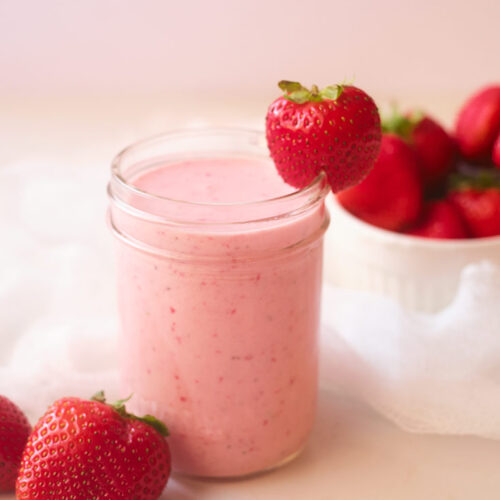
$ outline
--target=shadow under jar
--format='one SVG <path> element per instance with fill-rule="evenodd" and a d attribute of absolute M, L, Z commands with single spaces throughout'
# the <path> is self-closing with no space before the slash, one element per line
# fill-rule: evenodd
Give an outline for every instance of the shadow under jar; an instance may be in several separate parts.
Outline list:
<path fill-rule="evenodd" d="M 132 145 L 115 158 L 108 190 L 110 198 L 109 224 L 117 240 L 118 284 L 122 389 L 133 396 L 128 407 L 137 414 L 154 414 L 169 426 L 174 471 L 190 475 L 212 477 L 242 476 L 277 467 L 291 460 L 304 447 L 314 420 L 317 394 L 318 336 L 322 271 L 323 235 L 330 221 L 323 201 L 329 189 L 323 173 L 308 186 L 298 191 L 282 183 L 268 154 L 264 137 L 260 132 L 237 130 L 205 130 L 169 133 Z M 227 194 L 231 179 L 240 181 L 241 192 L 231 193 L 228 202 L 213 201 L 219 188 Z M 277 196 L 269 195 L 270 178 L 279 187 Z M 184 196 L 164 196 L 163 185 Z"/>

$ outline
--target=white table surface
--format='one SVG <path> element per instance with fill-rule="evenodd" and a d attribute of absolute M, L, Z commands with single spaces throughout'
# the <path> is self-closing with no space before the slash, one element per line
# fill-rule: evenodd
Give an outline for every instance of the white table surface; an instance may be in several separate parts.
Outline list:
<path fill-rule="evenodd" d="M 497 470 L 500 463 L 500 443 L 482 439 L 466 437 L 445 437 L 414 435 L 400 431 L 391 424 L 355 404 L 337 398 L 329 392 L 321 391 L 317 422 L 308 446 L 300 457 L 290 464 L 273 472 L 241 481 L 205 481 L 174 477 L 169 483 L 162 497 L 166 500 L 438 500 L 498 500 L 500 493 L 500 475 Z M 14 500 L 14 495 L 0 495 L 0 500 Z"/>
<path fill-rule="evenodd" d="M 500 496 L 500 443 L 476 438 L 427 436 L 404 433 L 369 411 L 346 401 L 340 401 L 324 390 L 321 394 L 317 423 L 308 447 L 296 461 L 277 471 L 242 481 L 201 481 L 174 477 L 162 498 L 173 500 L 265 500 L 269 499 L 310 500 L 497 500 Z M 106 169 L 112 156 L 120 147 L 143 136 L 174 127 L 180 127 L 199 122 L 200 113 L 208 122 L 222 125 L 239 124 L 255 126 L 260 123 L 260 108 L 264 103 L 248 105 L 246 118 L 234 115 L 234 103 L 222 112 L 215 106 L 192 110 L 190 114 L 178 107 L 163 107 L 153 100 L 144 103 L 129 100 L 49 101 L 3 99 L 0 95 L 0 133 L 3 137 L 0 152 L 0 163 L 42 156 L 70 162 L 75 158 L 94 161 Z M 447 101 L 433 100 L 442 103 L 443 109 L 433 114 L 446 118 L 453 106 Z M 0 495 L 0 500 L 12 500 L 15 496 Z"/>

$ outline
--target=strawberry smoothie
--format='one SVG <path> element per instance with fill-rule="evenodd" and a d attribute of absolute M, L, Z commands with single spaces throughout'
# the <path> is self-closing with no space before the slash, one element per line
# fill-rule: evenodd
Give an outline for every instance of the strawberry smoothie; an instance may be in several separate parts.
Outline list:
<path fill-rule="evenodd" d="M 150 413 L 165 421 L 169 428 L 174 470 L 191 475 L 219 477 L 239 476 L 273 468 L 293 458 L 303 448 L 314 420 L 317 386 L 317 344 L 322 264 L 322 236 L 330 220 L 322 202 L 327 191 L 325 179 L 320 176 L 309 187 L 297 192 L 281 180 L 271 160 L 266 158 L 261 133 L 213 131 L 166 136 L 128 148 L 116 158 L 109 190 L 111 199 L 110 224 L 117 238 L 118 286 L 121 327 L 122 390 L 134 395 L 128 406 L 136 413 Z M 195 135 L 206 144 L 195 151 L 191 140 Z"/>

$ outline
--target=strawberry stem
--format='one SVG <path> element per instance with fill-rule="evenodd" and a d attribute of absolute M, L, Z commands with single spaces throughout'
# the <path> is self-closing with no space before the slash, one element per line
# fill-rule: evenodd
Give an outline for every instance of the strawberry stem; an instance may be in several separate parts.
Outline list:
<path fill-rule="evenodd" d="M 168 437 L 169 433 L 168 429 L 164 423 L 152 415 L 147 414 L 141 417 L 139 417 L 126 411 L 125 403 L 129 401 L 133 394 L 124 399 L 121 399 L 112 404 L 107 404 L 104 391 L 101 390 L 92 396 L 91 400 L 107 405 L 114 409 L 122 417 L 140 421 L 152 427 L 163 436 Z"/>
<path fill-rule="evenodd" d="M 100 402 L 105 404 L 106 402 L 105 395 L 103 390 L 101 390 L 94 394 L 91 398 L 92 401 Z"/>
<path fill-rule="evenodd" d="M 320 90 L 317 85 L 312 85 L 311 90 L 308 89 L 298 82 L 294 82 L 286 80 L 282 80 L 277 84 L 284 92 L 284 97 L 294 103 L 301 104 L 308 102 L 321 102 L 325 100 L 335 100 L 342 94 L 344 87 L 343 85 L 331 85 Z"/>

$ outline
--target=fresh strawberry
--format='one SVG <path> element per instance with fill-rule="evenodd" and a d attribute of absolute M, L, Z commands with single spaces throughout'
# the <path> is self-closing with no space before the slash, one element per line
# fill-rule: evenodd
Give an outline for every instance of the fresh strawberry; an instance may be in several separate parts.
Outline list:
<path fill-rule="evenodd" d="M 448 195 L 450 202 L 454 204 L 468 228 L 470 234 L 474 237 L 481 237 L 496 236 L 500 235 L 500 175 L 496 174 L 496 170 L 482 170 L 478 175 L 474 177 L 456 176 L 453 180 L 451 190 Z"/>
<path fill-rule="evenodd" d="M 103 393 L 99 393 L 90 401 L 74 398 L 63 398 L 54 403 L 36 425 L 26 445 L 16 486 L 17 499 L 53 499 L 61 500 L 108 499 L 113 500 L 124 499 L 151 500 L 158 499 L 169 478 L 171 466 L 169 447 L 165 438 L 167 430 L 163 423 L 151 416 L 139 418 L 127 413 L 122 400 L 111 406 L 106 404 Z"/>
<path fill-rule="evenodd" d="M 363 91 L 353 86 L 343 85 L 329 86 L 320 91 L 315 85 L 310 91 L 297 82 L 280 81 L 279 86 L 286 93 L 274 101 L 269 107 L 266 119 L 266 137 L 271 156 L 282 178 L 289 184 L 298 188 L 307 186 L 321 171 L 325 171 L 332 190 L 336 192 L 359 183 L 372 168 L 379 151 L 381 136 L 380 118 L 374 101 Z"/>
<path fill-rule="evenodd" d="M 402 116 L 396 109 L 392 116 L 383 122 L 383 131 L 395 133 L 400 136 L 410 144 L 416 153 L 424 185 L 429 190 L 433 190 L 443 183 L 446 177 L 453 167 L 456 156 L 456 149 L 455 142 L 443 127 L 433 118 L 419 112 L 413 112 Z"/>
<path fill-rule="evenodd" d="M 461 154 L 466 158 L 472 161 L 491 161 L 492 146 L 500 133 L 500 85 L 493 85 L 483 89 L 471 97 L 462 108 L 458 116 L 456 124 L 456 137 Z"/>
<path fill-rule="evenodd" d="M 31 427 L 26 417 L 18 407 L 6 397 L 0 395 L 0 492 L 5 491 L 10 491 L 15 489 L 15 484 L 24 448 L 31 431 Z"/>
<path fill-rule="evenodd" d="M 350 212 L 368 223 L 390 230 L 402 230 L 416 221 L 420 213 L 422 201 L 422 187 L 415 153 L 405 141 L 393 134 L 383 134 L 380 153 L 373 169 L 363 181 L 358 185 L 341 192 L 337 196 L 340 203 Z"/>
<path fill-rule="evenodd" d="M 467 238 L 467 230 L 456 208 L 447 200 L 428 201 L 424 207 L 422 216 L 413 227 L 405 232 L 410 235 L 431 238 L 449 239 L 462 238 Z"/>
<path fill-rule="evenodd" d="M 494 164 L 499 168 L 500 168 L 500 132 L 495 142 L 493 147 L 492 158 Z"/>

